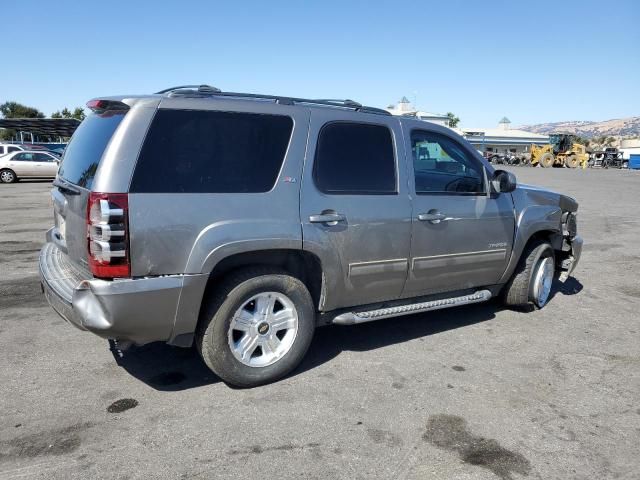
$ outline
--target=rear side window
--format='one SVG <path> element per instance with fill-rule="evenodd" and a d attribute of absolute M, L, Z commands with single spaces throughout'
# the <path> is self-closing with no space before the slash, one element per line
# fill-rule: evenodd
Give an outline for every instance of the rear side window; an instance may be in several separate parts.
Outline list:
<path fill-rule="evenodd" d="M 285 116 L 230 112 L 160 109 L 155 116 L 139 157 L 130 191 L 141 193 L 253 193 L 266 192 L 272 189 L 282 166 L 293 128 L 292 118 Z"/>
<path fill-rule="evenodd" d="M 328 194 L 396 194 L 396 171 L 392 137 L 388 127 L 380 125 L 340 122 L 335 122 L 324 125 L 319 134 L 314 166 L 314 179 L 318 190 Z"/>
<path fill-rule="evenodd" d="M 51 156 L 47 154 L 39 153 L 40 154 L 36 154 L 36 156 L 35 161 L 42 162 L 52 162 L 55 160 Z"/>
<path fill-rule="evenodd" d="M 61 177 L 76 185 L 90 189 L 99 163 L 107 145 L 124 116 L 126 112 L 108 112 L 104 114 L 91 114 L 84 119 L 73 135 L 65 151 L 62 163 L 58 172 Z"/>

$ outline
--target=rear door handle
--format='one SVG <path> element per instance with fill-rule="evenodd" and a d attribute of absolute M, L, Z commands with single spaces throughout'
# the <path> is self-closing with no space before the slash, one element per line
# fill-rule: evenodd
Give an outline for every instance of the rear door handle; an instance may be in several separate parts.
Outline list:
<path fill-rule="evenodd" d="M 346 220 L 346 216 L 342 214 L 336 213 L 327 213 L 323 212 L 323 213 L 309 216 L 310 223 L 323 223 L 331 226 L 335 225 L 339 222 L 342 222 Z"/>
<path fill-rule="evenodd" d="M 423 213 L 418 215 L 418 220 L 423 221 L 427 221 L 433 224 L 436 224 L 447 219 L 447 216 L 441 213 L 435 212 L 431 212 L 427 213 Z"/>

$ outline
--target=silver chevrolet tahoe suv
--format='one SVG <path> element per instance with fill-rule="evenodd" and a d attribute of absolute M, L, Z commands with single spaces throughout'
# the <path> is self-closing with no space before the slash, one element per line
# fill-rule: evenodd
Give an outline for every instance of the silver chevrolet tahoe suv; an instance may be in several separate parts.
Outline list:
<path fill-rule="evenodd" d="M 227 383 L 248 388 L 284 377 L 302 361 L 317 325 L 352 324 L 485 301 L 498 296 L 510 307 L 542 308 L 547 302 L 554 278 L 567 278 L 579 260 L 583 241 L 576 233 L 577 202 L 565 195 L 517 184 L 513 174 L 495 169 L 468 143 L 450 129 L 416 119 L 401 117 L 348 100 L 318 100 L 225 92 L 206 85 L 171 88 L 153 95 L 102 97 L 87 103 L 92 113 L 82 122 L 67 147 L 52 193 L 55 223 L 39 256 L 42 287 L 50 304 L 67 322 L 117 343 L 118 348 L 157 341 L 183 347 L 196 346 L 208 366 Z"/>

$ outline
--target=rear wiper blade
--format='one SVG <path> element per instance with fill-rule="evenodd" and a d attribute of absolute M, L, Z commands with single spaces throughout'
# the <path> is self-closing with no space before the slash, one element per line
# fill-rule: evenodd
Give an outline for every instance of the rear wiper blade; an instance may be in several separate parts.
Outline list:
<path fill-rule="evenodd" d="M 80 189 L 75 188 L 71 185 L 64 182 L 57 178 L 53 181 L 53 186 L 58 188 L 61 192 L 66 193 L 72 195 L 80 195 L 81 193 Z"/>

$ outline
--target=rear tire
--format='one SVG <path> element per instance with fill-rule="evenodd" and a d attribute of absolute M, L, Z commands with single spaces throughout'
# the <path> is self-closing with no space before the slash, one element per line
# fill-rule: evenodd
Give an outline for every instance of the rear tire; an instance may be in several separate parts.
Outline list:
<path fill-rule="evenodd" d="M 300 280 L 283 271 L 267 267 L 253 267 L 239 270 L 226 278 L 220 285 L 203 308 L 197 335 L 196 344 L 206 365 L 225 382 L 238 387 L 253 387 L 276 381 L 291 372 L 301 362 L 309 347 L 315 330 L 315 310 L 310 293 Z"/>
<path fill-rule="evenodd" d="M 550 296 L 552 282 L 555 275 L 555 261 L 554 250 L 547 241 L 537 241 L 530 244 L 523 253 L 512 277 L 505 287 L 503 293 L 504 303 L 510 307 L 523 308 L 532 306 L 539 309 L 545 306 Z"/>
<path fill-rule="evenodd" d="M 5 183 L 13 183 L 17 181 L 17 178 L 15 174 L 12 170 L 8 169 L 2 169 L 4 170 L 0 170 L 0 182 Z"/>
<path fill-rule="evenodd" d="M 541 156 L 539 160 L 539 164 L 544 168 L 548 168 L 553 166 L 555 161 L 555 159 L 552 153 L 546 153 Z"/>

